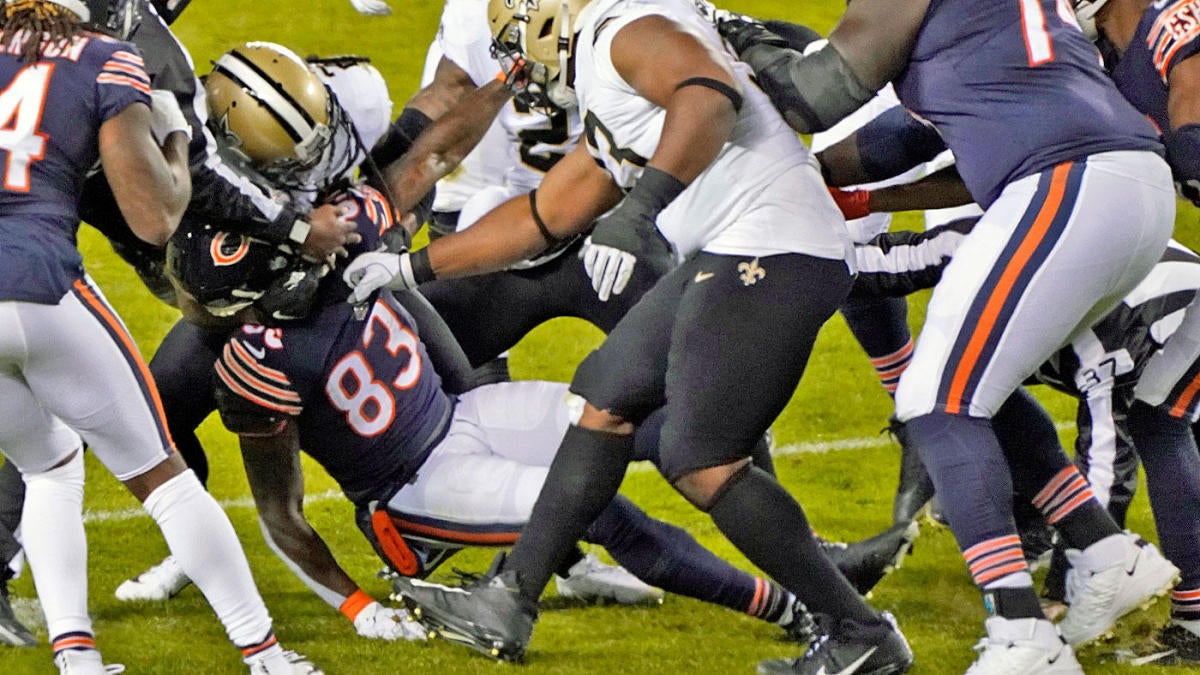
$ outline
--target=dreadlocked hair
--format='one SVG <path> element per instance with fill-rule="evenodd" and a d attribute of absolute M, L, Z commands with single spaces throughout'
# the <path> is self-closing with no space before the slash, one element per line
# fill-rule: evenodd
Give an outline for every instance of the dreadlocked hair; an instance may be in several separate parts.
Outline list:
<path fill-rule="evenodd" d="M 63 6 L 42 0 L 7 0 L 3 7 L 4 20 L 0 37 L 0 48 L 9 53 L 18 50 L 25 63 L 33 63 L 40 59 L 42 46 L 47 43 L 65 43 L 81 32 L 81 22 L 76 14 Z M 40 40 L 32 37 L 40 35 Z"/>

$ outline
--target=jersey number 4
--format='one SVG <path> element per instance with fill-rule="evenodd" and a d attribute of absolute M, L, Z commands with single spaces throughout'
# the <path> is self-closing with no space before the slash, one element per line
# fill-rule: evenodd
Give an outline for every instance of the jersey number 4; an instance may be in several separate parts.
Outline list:
<path fill-rule="evenodd" d="M 48 136 L 38 130 L 42 117 L 51 75 L 55 65 L 42 63 L 25 66 L 20 70 L 9 86 L 0 93 L 0 146 L 7 154 L 4 170 L 4 185 L 7 190 L 18 192 L 28 192 L 30 187 L 30 164 L 43 158 Z"/>
<path fill-rule="evenodd" d="M 396 405 L 392 390 L 406 390 L 412 388 L 420 378 L 422 365 L 418 339 L 383 300 L 376 300 L 362 335 L 362 347 L 367 349 L 378 334 L 376 326 L 382 328 L 384 347 L 391 356 L 399 360 L 402 353 L 406 356 L 405 362 L 389 385 L 376 379 L 374 370 L 361 349 L 352 351 L 340 360 L 330 373 L 325 386 L 325 392 L 333 406 L 346 414 L 349 426 L 360 436 L 372 437 L 386 430 L 394 420 Z"/>

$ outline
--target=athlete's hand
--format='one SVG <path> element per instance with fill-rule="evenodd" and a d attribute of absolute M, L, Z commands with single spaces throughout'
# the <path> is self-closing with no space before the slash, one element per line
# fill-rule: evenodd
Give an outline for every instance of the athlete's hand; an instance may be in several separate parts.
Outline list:
<path fill-rule="evenodd" d="M 382 0 L 350 0 L 354 8 L 359 12 L 366 15 L 375 16 L 385 16 L 390 15 L 392 11 L 388 3 Z"/>
<path fill-rule="evenodd" d="M 345 210 L 337 204 L 324 204 L 312 210 L 306 218 L 311 228 L 301 247 L 303 253 L 317 260 L 328 260 L 332 255 L 348 257 L 347 245 L 361 242 L 362 237 L 356 230 L 354 222 L 345 218 Z"/>
<path fill-rule="evenodd" d="M 413 273 L 410 254 L 406 252 L 395 253 L 384 251 L 371 251 L 356 256 L 349 264 L 343 274 L 343 280 L 353 290 L 346 302 L 357 304 L 367 301 L 375 291 L 385 287 L 395 290 L 402 290 L 416 287 L 418 283 Z"/>
<path fill-rule="evenodd" d="M 156 89 L 150 91 L 151 101 L 151 129 L 154 139 L 160 146 L 164 146 L 168 137 L 173 133 L 180 132 L 190 139 L 191 127 L 181 110 L 178 101 L 173 93 L 166 90 Z"/>
<path fill-rule="evenodd" d="M 408 618 L 407 613 L 393 608 L 385 607 L 378 602 L 373 602 L 359 611 L 353 622 L 358 635 L 371 639 L 378 639 L 390 641 L 398 640 L 415 641 L 427 639 L 427 631 L 417 622 Z"/>
<path fill-rule="evenodd" d="M 585 269 L 600 300 L 607 301 L 610 296 L 620 294 L 626 286 L 637 264 L 647 265 L 658 277 L 664 274 L 674 265 L 674 254 L 670 244 L 661 234 L 655 223 L 656 212 L 641 201 L 627 197 L 614 209 L 598 220 L 580 253 Z"/>
<path fill-rule="evenodd" d="M 844 190 L 837 188 L 829 187 L 828 190 L 846 220 L 851 220 L 864 217 L 871 213 L 869 206 L 870 196 L 870 190 Z"/>

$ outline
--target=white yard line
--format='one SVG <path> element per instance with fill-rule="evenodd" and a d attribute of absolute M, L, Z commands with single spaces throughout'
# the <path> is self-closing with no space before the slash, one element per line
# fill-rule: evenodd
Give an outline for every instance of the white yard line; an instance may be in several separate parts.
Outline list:
<path fill-rule="evenodd" d="M 876 435 L 819 441 L 801 442 L 778 447 L 771 453 L 775 456 L 783 456 L 799 454 L 817 454 L 884 447 L 895 443 L 887 433 L 880 433 Z M 84 513 L 84 523 L 119 522 L 148 517 L 145 511 L 139 508 L 127 508 L 112 510 L 89 510 Z M 223 509 L 237 509 L 254 508 L 252 497 L 244 496 L 231 499 L 217 500 Z M 307 505 L 342 498 L 342 493 L 337 490 L 329 490 L 306 496 L 305 501 Z M 630 467 L 629 472 L 636 473 L 655 471 L 654 467 L 646 462 L 639 462 Z M 1059 431 L 1074 429 L 1074 424 L 1069 422 L 1055 424 Z"/>

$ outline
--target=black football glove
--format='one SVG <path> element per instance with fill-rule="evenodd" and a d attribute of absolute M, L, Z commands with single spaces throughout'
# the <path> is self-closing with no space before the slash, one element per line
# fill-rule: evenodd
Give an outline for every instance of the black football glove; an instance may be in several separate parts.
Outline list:
<path fill-rule="evenodd" d="M 719 33 L 739 55 L 751 47 L 758 45 L 765 45 L 782 48 L 786 48 L 790 46 L 787 40 L 770 30 L 761 22 L 753 18 L 735 14 L 731 14 L 726 18 L 718 18 L 716 26 Z"/>
<path fill-rule="evenodd" d="M 601 302 L 622 292 L 632 275 L 635 265 L 640 264 L 647 266 L 655 276 L 662 276 L 674 266 L 675 260 L 673 249 L 657 228 L 656 217 L 686 186 L 668 173 L 647 166 L 638 183 L 614 209 L 597 221 L 581 252 L 585 269 Z"/>

